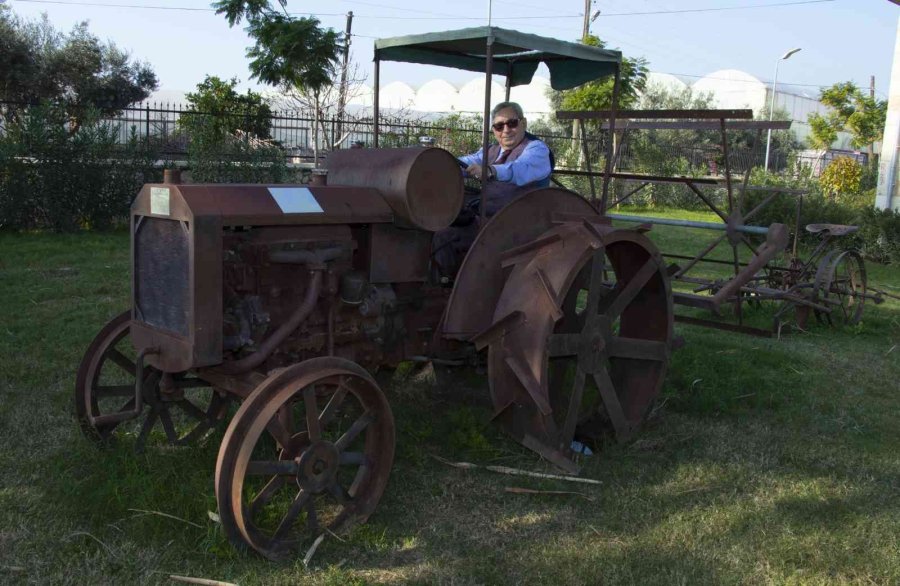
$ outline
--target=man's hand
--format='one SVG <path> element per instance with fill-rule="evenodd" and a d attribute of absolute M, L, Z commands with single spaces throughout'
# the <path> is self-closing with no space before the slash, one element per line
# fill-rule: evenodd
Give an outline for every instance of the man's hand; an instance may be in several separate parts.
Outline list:
<path fill-rule="evenodd" d="M 473 163 L 465 169 L 466 173 L 471 177 L 481 180 L 482 167 L 478 164 Z M 494 176 L 493 170 L 491 166 L 488 166 L 486 179 L 492 179 Z"/>

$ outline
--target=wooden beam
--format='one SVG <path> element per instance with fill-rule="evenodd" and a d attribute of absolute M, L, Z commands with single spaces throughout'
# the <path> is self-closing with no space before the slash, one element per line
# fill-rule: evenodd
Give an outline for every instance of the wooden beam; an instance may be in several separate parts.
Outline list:
<path fill-rule="evenodd" d="M 720 130 L 719 122 L 709 121 L 684 120 L 686 121 L 617 121 L 615 130 Z M 730 130 L 785 130 L 790 129 L 792 121 L 783 121 L 742 120 L 738 121 L 726 121 L 726 128 Z M 609 124 L 604 122 L 601 127 L 605 130 L 609 129 Z"/>
<path fill-rule="evenodd" d="M 631 119 L 658 119 L 687 120 L 694 119 L 717 120 L 723 119 L 746 120 L 752 120 L 753 116 L 752 109 L 718 109 L 676 110 L 666 109 L 664 110 L 616 110 L 615 117 L 622 120 Z M 604 120 L 612 117 L 612 110 L 597 110 L 595 111 L 556 111 L 557 120 Z"/>

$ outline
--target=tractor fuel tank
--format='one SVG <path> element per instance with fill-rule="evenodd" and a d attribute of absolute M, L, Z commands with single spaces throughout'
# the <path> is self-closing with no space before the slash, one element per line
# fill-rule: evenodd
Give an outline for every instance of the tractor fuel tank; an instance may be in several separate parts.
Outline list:
<path fill-rule="evenodd" d="M 463 182 L 458 163 L 455 157 L 444 149 L 411 147 L 407 148 L 338 150 L 330 154 L 327 161 L 328 175 L 328 185 L 375 188 L 380 192 L 393 211 L 398 224 L 430 231 L 437 231 L 449 226 L 459 213 L 463 200 Z"/>

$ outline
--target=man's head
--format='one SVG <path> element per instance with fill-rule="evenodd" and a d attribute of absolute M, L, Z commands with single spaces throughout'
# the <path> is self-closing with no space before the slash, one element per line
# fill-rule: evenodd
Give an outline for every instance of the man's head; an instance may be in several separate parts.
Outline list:
<path fill-rule="evenodd" d="M 505 151 L 514 148 L 524 139 L 527 125 L 523 110 L 519 104 L 514 102 L 501 102 L 494 107 L 491 114 L 492 124 L 492 129 L 496 140 Z"/>

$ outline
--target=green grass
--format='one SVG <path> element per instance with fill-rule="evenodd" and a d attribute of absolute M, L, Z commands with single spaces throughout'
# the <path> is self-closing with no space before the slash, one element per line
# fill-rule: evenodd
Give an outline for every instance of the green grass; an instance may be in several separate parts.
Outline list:
<path fill-rule="evenodd" d="M 458 470 L 437 462 L 433 456 L 551 471 L 491 425 L 486 376 L 469 370 L 397 371 L 378 375 L 393 407 L 398 428 L 398 449 L 390 484 L 370 523 L 322 543 L 308 570 L 299 559 L 278 565 L 232 549 L 209 514 L 216 509 L 212 478 L 221 433 L 190 449 L 155 449 L 138 457 L 122 446 L 99 450 L 82 436 L 72 416 L 73 377 L 83 351 L 103 323 L 128 306 L 129 274 L 127 233 L 0 236 L 0 583 L 104 584 L 167 583 L 170 573 L 248 584 L 484 583 L 641 584 L 897 584 L 900 576 L 900 301 L 868 307 L 862 325 L 842 331 L 819 326 L 777 341 L 679 325 L 687 345 L 674 354 L 664 392 L 647 427 L 628 445 L 609 444 L 585 462 L 584 476 L 603 481 L 598 487 Z M 657 227 L 650 234 L 666 251 L 697 252 L 710 233 Z M 871 282 L 900 290 L 900 269 L 868 265 Z M 590 497 L 510 494 L 503 489 L 510 486 L 580 492 Z M 760 308 L 755 319 L 765 323 L 772 309 Z"/>

